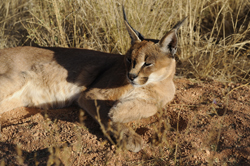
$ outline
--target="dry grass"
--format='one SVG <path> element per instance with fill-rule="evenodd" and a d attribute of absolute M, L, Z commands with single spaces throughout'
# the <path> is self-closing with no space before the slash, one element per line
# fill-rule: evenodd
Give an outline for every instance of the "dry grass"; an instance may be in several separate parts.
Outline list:
<path fill-rule="evenodd" d="M 139 0 L 137 1 L 127 0 L 123 2 L 130 24 L 148 38 L 152 38 L 159 39 L 178 21 L 188 15 L 188 19 L 179 32 L 179 43 L 177 75 L 182 76 L 200 79 L 216 79 L 225 82 L 232 82 L 246 83 L 250 82 L 250 54 L 249 49 L 250 41 L 248 40 L 250 36 L 250 2 L 245 0 L 181 0 L 177 1 L 165 0 Z M 10 0 L 0 1 L 0 48 L 4 48 L 28 45 L 36 46 L 61 47 L 69 47 L 88 48 L 107 52 L 124 54 L 130 45 L 130 39 L 123 22 L 121 8 L 122 0 L 82 0 L 20 0 L 12 1 Z M 145 160 L 146 163 L 132 163 L 135 164 L 148 165 L 160 163 L 170 164 L 160 156 L 161 148 L 152 153 L 159 157 L 152 160 Z M 161 142 L 164 146 L 170 144 L 164 137 L 164 133 L 158 132 Z M 179 147 L 177 142 L 176 147 L 172 149 L 172 162 L 176 163 L 176 154 L 173 152 Z M 56 162 L 56 156 L 60 154 L 56 150 L 50 158 L 52 164 Z M 17 148 L 20 163 L 24 163 L 21 152 L 17 146 Z M 106 164 L 112 162 L 105 158 Z M 4 165 L 3 161 L 0 165 Z"/>
<path fill-rule="evenodd" d="M 194 0 L 184 1 L 157 0 L 153 1 L 145 0 L 136 1 L 128 0 L 124 2 L 129 21 L 132 25 L 146 37 L 159 39 L 178 21 L 188 15 L 188 21 L 181 29 L 179 36 L 179 50 L 178 57 L 181 62 L 177 74 L 201 79 L 208 78 L 217 79 L 222 81 L 249 82 L 250 78 L 249 43 L 249 34 L 250 30 L 249 22 L 250 12 L 249 14 L 250 2 L 243 0 Z M 59 0 L 50 0 L 46 1 L 38 0 L 21 0 L 15 1 L 8 0 L 0 2 L 0 48 L 28 45 L 72 47 L 90 48 L 107 52 L 124 54 L 129 46 L 130 40 L 123 23 L 121 12 L 121 8 L 122 0 L 118 1 L 110 0 L 106 1 L 90 0 L 79 1 Z"/>

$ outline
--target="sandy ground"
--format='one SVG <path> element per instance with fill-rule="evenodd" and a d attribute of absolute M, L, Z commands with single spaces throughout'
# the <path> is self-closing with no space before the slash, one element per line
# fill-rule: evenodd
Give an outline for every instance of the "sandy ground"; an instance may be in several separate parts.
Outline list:
<path fill-rule="evenodd" d="M 53 110 L 46 111 L 32 108 L 20 108 L 3 114 L 1 119 L 0 152 L 0 165 L 77 165 L 189 165 L 240 165 L 238 166 L 250 165 L 250 86 L 246 85 L 229 83 L 222 83 L 208 80 L 198 81 L 181 78 L 175 80 L 177 90 L 175 99 L 162 110 L 154 116 L 147 119 L 129 123 L 143 138 L 145 143 L 143 149 L 137 153 L 130 152 L 119 148 L 109 142 L 103 135 L 98 124 L 93 121 L 84 111 L 75 106 L 63 109 Z"/>

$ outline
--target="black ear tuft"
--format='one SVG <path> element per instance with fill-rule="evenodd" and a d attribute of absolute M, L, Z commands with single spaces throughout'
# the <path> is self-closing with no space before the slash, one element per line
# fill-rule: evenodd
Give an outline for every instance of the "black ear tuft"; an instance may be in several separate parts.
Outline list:
<path fill-rule="evenodd" d="M 123 14 L 124 21 L 129 34 L 131 39 L 131 44 L 133 45 L 135 41 L 140 41 L 144 40 L 144 39 L 143 35 L 132 27 L 127 20 L 124 8 L 124 6 L 122 6 Z"/>
<path fill-rule="evenodd" d="M 186 16 L 183 20 L 179 21 L 172 29 L 173 30 L 174 28 L 177 32 L 178 30 L 187 18 L 189 16 Z"/>

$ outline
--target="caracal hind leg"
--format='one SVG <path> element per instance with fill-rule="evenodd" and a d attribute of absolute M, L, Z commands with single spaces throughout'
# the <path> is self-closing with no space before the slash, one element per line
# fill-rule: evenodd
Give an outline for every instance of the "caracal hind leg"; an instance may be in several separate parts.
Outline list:
<path fill-rule="evenodd" d="M 5 100 L 0 103 L 0 113 L 2 113 L 12 110 L 15 108 L 22 107 L 23 105 L 24 107 L 23 102 L 21 102 L 20 98 L 13 98 L 10 100 Z M 1 117 L 1 114 L 0 115 Z"/>
<path fill-rule="evenodd" d="M 3 73 L 5 74 L 0 74 L 0 114 L 7 111 L 11 110 L 18 107 L 23 106 L 20 96 L 22 89 L 25 83 L 25 77 L 12 73 Z"/>
<path fill-rule="evenodd" d="M 78 101 L 78 105 L 90 114 L 95 120 L 99 122 L 101 121 L 101 123 L 106 131 L 103 132 L 107 133 L 105 132 L 111 132 L 112 135 L 116 138 L 117 138 L 118 144 L 133 152 L 137 152 L 142 149 L 143 144 L 143 140 L 140 135 L 137 134 L 134 130 L 122 123 L 115 123 L 111 121 L 108 115 L 109 111 L 111 107 L 107 105 L 107 101 L 101 100 L 96 101 L 88 99 L 86 99 L 85 94 L 83 94 L 79 97 Z M 97 107 L 99 108 L 99 114 L 100 120 L 98 120 Z"/>

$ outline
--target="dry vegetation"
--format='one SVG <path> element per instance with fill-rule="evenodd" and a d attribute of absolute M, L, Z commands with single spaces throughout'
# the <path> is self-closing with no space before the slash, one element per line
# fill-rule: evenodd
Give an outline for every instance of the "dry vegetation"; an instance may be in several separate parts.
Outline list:
<path fill-rule="evenodd" d="M 128 0 L 124 2 L 129 20 L 134 27 L 147 37 L 158 39 L 178 21 L 188 15 L 188 21 L 181 29 L 180 33 L 179 52 L 178 56 L 180 63 L 178 74 L 200 79 L 207 78 L 217 79 L 222 81 L 249 82 L 250 77 L 249 46 L 250 41 L 248 39 L 250 34 L 249 17 L 250 2 L 245 0 L 191 0 L 187 1 L 155 0 L 154 1 L 144 0 L 134 1 Z M 123 23 L 121 12 L 121 7 L 122 1 L 108 0 L 109 1 L 87 0 L 82 1 L 78 0 L 19 0 L 15 1 L 9 0 L 0 2 L 0 48 L 28 45 L 72 47 L 90 48 L 107 52 L 118 53 L 124 54 L 130 44 L 130 40 Z"/>
<path fill-rule="evenodd" d="M 160 39 L 176 22 L 188 15 L 188 19 L 179 32 L 179 50 L 177 54 L 178 63 L 177 70 L 177 75 L 204 81 L 218 80 L 226 84 L 230 82 L 241 83 L 238 87 L 245 88 L 249 88 L 250 76 L 250 51 L 249 47 L 250 43 L 250 2 L 245 0 L 137 0 L 139 1 L 126 0 L 124 3 L 128 18 L 132 26 L 148 38 Z M 107 52 L 124 54 L 128 48 L 130 43 L 130 39 L 123 22 L 121 8 L 122 0 L 33 0 L 5 0 L 0 2 L 0 48 L 4 48 L 27 45 L 38 46 L 63 47 L 72 47 L 87 48 Z M 168 134 L 165 131 L 161 133 L 159 129 L 155 129 L 155 131 L 159 131 L 150 148 L 150 155 L 147 153 L 141 154 L 132 161 L 124 165 L 175 165 L 188 165 L 187 163 L 192 161 L 187 160 L 187 155 L 184 160 L 180 160 L 179 147 L 186 145 L 180 141 L 173 140 L 174 148 L 167 138 Z M 46 147 L 49 152 L 48 165 L 60 165 L 56 156 L 60 156 L 61 161 L 63 155 L 68 156 L 67 148 L 59 147 L 65 150 L 59 151 L 58 144 L 52 144 Z M 11 164 L 21 163 L 26 163 L 18 144 L 17 145 L 17 155 Z M 223 107 L 227 108 L 231 105 L 228 103 L 230 90 L 224 90 L 221 97 L 224 103 Z M 188 110 L 192 111 L 193 105 L 186 108 L 185 102 L 180 102 L 176 108 L 171 108 L 174 110 Z M 108 156 L 103 156 L 101 165 L 110 164 L 112 157 Z M 129 155 L 124 152 L 117 150 L 116 157 L 126 156 L 124 160 L 129 160 Z M 203 163 L 218 164 L 216 155 Z M 221 135 L 222 128 L 218 127 L 209 135 Z M 210 149 L 214 145 L 213 149 L 215 152 L 219 141 L 211 143 Z M 199 149 L 196 151 L 191 151 L 189 155 L 198 154 L 203 150 Z M 38 164 L 40 160 L 35 158 L 30 157 L 34 164 Z M 71 126 L 72 130 L 76 131 L 83 126 L 79 125 L 77 127 Z M 107 145 L 101 145 L 103 151 L 108 150 Z M 0 159 L 0 165 L 4 165 L 7 161 Z M 49 124 L 45 124 L 45 130 L 50 130 Z M 246 96 L 244 102 L 248 102 L 249 107 L 249 96 Z M 208 107 L 212 110 L 220 110 L 221 108 Z M 164 121 L 165 125 L 164 128 L 168 128 L 168 121 Z M 60 131 L 56 126 L 52 132 Z M 81 151 L 79 157 L 83 157 L 85 153 Z M 190 122 L 185 129 L 194 125 Z M 179 119 L 179 114 L 171 117 Z M 183 138 L 187 134 L 189 130 L 185 130 Z M 32 156 L 39 155 L 37 150 Z M 73 164 L 75 165 L 81 165 L 80 161 Z M 77 139 L 81 140 L 80 136 L 74 135 Z M 231 164 L 237 163 L 237 158 Z M 203 160 L 198 158 L 197 161 L 203 162 Z M 194 123 L 199 123 L 198 119 L 196 119 Z M 180 136 L 177 131 L 176 138 Z M 154 126 L 149 126 L 154 130 Z M 0 142 L 2 146 L 6 144 Z M 80 142 L 78 146 L 83 146 Z M 169 150 L 167 154 L 165 149 Z M 202 99 L 198 100 L 202 103 Z M 152 151 L 156 147 L 156 151 Z M 137 158 L 139 162 L 135 162 Z M 172 103 L 172 106 L 177 103 Z M 166 155 L 169 155 L 166 160 Z M 199 116 L 195 114 L 192 116 Z"/>

